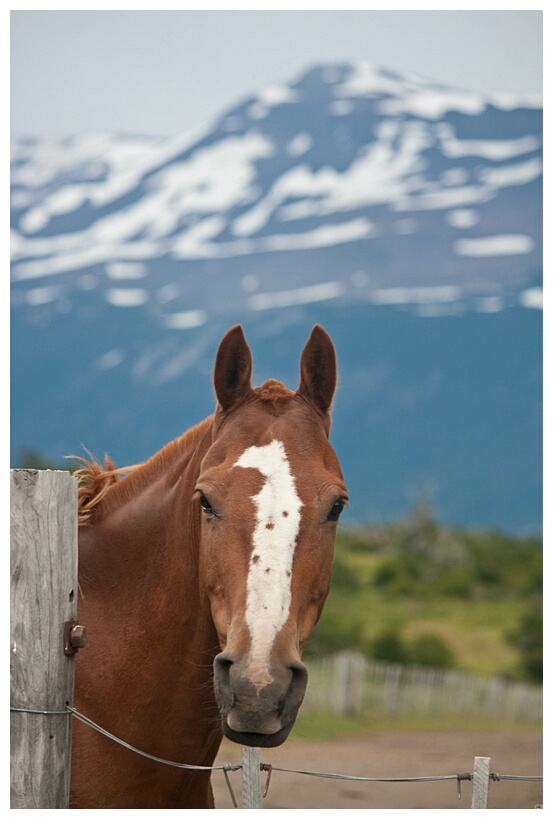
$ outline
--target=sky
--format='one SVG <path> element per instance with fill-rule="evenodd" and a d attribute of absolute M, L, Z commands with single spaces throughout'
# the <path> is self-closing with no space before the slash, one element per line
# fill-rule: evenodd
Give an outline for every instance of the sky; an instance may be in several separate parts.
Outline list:
<path fill-rule="evenodd" d="M 18 136 L 63 137 L 96 131 L 164 137 L 204 125 L 264 86 L 293 81 L 314 64 L 363 59 L 392 70 L 413 72 L 461 89 L 492 93 L 542 94 L 542 11 L 430 11 L 357 11 L 173 10 L 64 11 L 12 10 L 10 17 L 10 89 L 11 133 Z"/>

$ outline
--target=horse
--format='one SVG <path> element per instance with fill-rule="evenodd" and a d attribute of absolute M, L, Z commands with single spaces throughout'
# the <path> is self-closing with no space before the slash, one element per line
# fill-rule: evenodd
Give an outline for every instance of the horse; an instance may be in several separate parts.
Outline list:
<path fill-rule="evenodd" d="M 107 455 L 103 465 L 91 457 L 79 471 L 79 620 L 87 629 L 87 646 L 77 654 L 74 710 L 124 742 L 156 758 L 209 768 L 213 764 L 223 736 L 244 746 L 274 747 L 283 743 L 291 731 L 306 690 L 308 672 L 300 657 L 328 594 L 338 517 L 349 500 L 340 465 L 329 439 L 331 405 L 336 385 L 336 358 L 333 343 L 325 330 L 316 324 L 301 354 L 299 388 L 294 392 L 272 378 L 256 389 L 251 386 L 252 356 L 240 324 L 222 338 L 216 354 L 213 381 L 217 401 L 214 413 L 141 464 L 118 470 Z M 79 720 L 74 720 L 70 804 L 71 808 L 214 808 L 210 771 L 179 769 L 135 753 Z"/>

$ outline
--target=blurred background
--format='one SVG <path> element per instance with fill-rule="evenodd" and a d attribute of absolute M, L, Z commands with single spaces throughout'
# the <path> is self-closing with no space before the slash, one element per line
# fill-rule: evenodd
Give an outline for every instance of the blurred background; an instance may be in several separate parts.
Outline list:
<path fill-rule="evenodd" d="M 231 325 L 242 323 L 254 355 L 254 382 L 273 377 L 297 387 L 300 352 L 315 322 L 327 328 L 337 348 L 340 372 L 331 439 L 343 466 L 351 501 L 339 538 L 331 596 L 308 650 L 313 662 L 311 699 L 295 734 L 305 739 L 375 728 L 510 729 L 536 735 L 542 706 L 523 709 L 511 703 L 541 697 L 542 379 L 542 13 L 538 11 L 11 11 L 11 467 L 60 467 L 66 454 L 107 453 L 121 466 L 143 460 L 214 410 L 211 370 L 218 341 Z M 473 684 L 475 700 L 462 711 L 455 704 Z M 480 682 L 507 697 L 492 707 Z M 446 671 L 458 687 L 445 696 Z M 412 677 L 423 667 L 436 676 Z"/>

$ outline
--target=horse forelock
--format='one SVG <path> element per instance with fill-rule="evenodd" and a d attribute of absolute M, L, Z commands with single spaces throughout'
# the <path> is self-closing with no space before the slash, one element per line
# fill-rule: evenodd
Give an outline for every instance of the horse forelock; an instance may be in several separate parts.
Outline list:
<path fill-rule="evenodd" d="M 269 404 L 277 408 L 282 402 L 290 398 L 294 395 L 294 392 L 288 389 L 280 382 L 274 379 L 269 379 L 263 383 L 260 387 L 253 391 L 264 404 Z"/>

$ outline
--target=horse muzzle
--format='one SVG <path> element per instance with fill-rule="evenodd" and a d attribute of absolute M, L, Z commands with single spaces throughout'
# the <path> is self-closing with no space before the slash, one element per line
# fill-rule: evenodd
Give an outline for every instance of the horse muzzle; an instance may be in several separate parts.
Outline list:
<path fill-rule="evenodd" d="M 221 715 L 223 732 L 226 737 L 239 744 L 257 747 L 276 747 L 285 741 L 293 726 L 305 693 L 307 682 L 307 670 L 304 664 L 295 660 L 271 669 L 261 678 L 230 652 L 224 651 L 216 657 L 214 663 L 214 685 L 217 702 Z"/>

